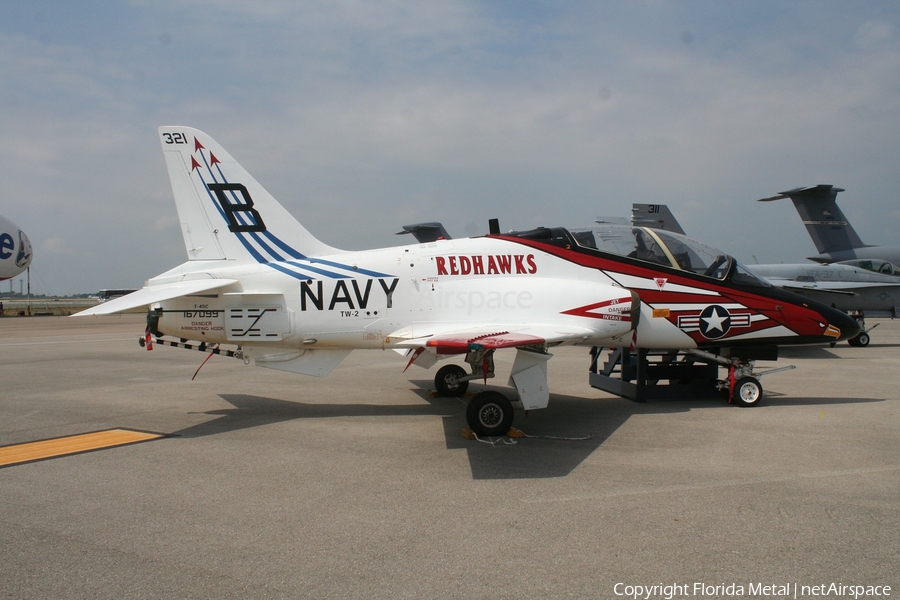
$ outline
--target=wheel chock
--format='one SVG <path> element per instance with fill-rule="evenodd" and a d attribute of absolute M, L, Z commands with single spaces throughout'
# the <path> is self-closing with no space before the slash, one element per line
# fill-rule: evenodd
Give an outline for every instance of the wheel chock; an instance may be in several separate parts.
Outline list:
<path fill-rule="evenodd" d="M 525 433 L 515 428 L 510 428 L 506 434 L 507 437 L 514 438 L 522 438 L 526 437 Z M 463 428 L 461 434 L 464 439 L 473 440 L 477 439 L 476 435 L 472 429 L 468 428 Z"/>

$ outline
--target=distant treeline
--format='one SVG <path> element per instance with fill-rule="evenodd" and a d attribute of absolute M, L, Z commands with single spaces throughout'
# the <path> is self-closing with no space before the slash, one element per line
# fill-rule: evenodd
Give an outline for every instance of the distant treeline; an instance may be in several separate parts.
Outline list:
<path fill-rule="evenodd" d="M 39 299 L 80 299 L 97 297 L 97 293 L 84 293 L 82 294 L 60 295 L 32 294 L 31 295 L 32 300 Z M 22 294 L 14 292 L 9 292 L 5 293 L 0 293 L 0 300 L 7 300 L 28 298 L 28 294 Z"/>

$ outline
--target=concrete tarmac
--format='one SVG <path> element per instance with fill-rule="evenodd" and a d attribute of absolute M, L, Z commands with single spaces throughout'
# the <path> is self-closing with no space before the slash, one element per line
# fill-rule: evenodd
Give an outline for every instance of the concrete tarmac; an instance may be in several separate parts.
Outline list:
<path fill-rule="evenodd" d="M 654 401 L 641 405 L 589 388 L 587 348 L 556 349 L 550 365 L 550 408 L 516 416 L 516 426 L 534 437 L 493 445 L 463 439 L 465 401 L 431 396 L 433 370 L 409 369 L 395 352 L 354 351 L 329 377 L 318 379 L 247 366 L 234 358 L 214 357 L 190 380 L 205 354 L 158 345 L 151 353 L 139 347 L 143 316 L 73 318 L 0 318 L 0 446 L 119 428 L 167 434 L 162 439 L 0 468 L 0 598 L 625 598 L 637 593 L 631 586 L 680 585 L 670 597 L 747 597 L 756 583 L 795 586 L 799 598 L 807 586 L 830 584 L 900 587 L 900 321 L 881 321 L 869 347 L 797 347 L 785 349 L 776 367 L 794 363 L 798 368 L 761 379 L 768 398 L 749 410 L 713 400 Z M 505 383 L 514 352 L 499 353 L 495 383 Z M 778 587 L 756 597 L 791 597 Z M 661 587 L 647 597 L 666 598 Z"/>

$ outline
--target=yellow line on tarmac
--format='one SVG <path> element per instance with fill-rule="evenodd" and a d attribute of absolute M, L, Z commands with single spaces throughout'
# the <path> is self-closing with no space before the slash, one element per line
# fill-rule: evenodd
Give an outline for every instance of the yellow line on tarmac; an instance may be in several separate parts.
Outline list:
<path fill-rule="evenodd" d="M 164 434 L 152 433 L 126 429 L 112 429 L 107 430 L 0 447 L 0 468 L 28 462 L 69 455 L 101 449 L 137 443 L 165 437 Z"/>

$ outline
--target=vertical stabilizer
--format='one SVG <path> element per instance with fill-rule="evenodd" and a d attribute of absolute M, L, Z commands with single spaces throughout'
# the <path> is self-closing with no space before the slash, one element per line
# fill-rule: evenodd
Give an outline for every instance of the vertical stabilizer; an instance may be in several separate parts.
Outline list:
<path fill-rule="evenodd" d="M 667 205 L 653 204 L 644 204 L 634 203 L 632 206 L 631 225 L 636 226 L 647 227 L 656 229 L 660 229 L 683 235 L 686 234 Z"/>
<path fill-rule="evenodd" d="M 179 126 L 163 126 L 158 130 L 189 260 L 234 260 L 244 263 L 264 263 L 331 254 L 341 252 L 317 240 L 253 178 L 240 164 L 209 136 L 198 130 Z"/>
<path fill-rule="evenodd" d="M 821 254 L 833 253 L 867 246 L 861 240 L 836 203 L 837 194 L 845 189 L 823 184 L 812 187 L 792 189 L 768 198 L 760 199 L 760 201 L 771 201 L 787 198 L 791 199 L 817 250 Z"/>

